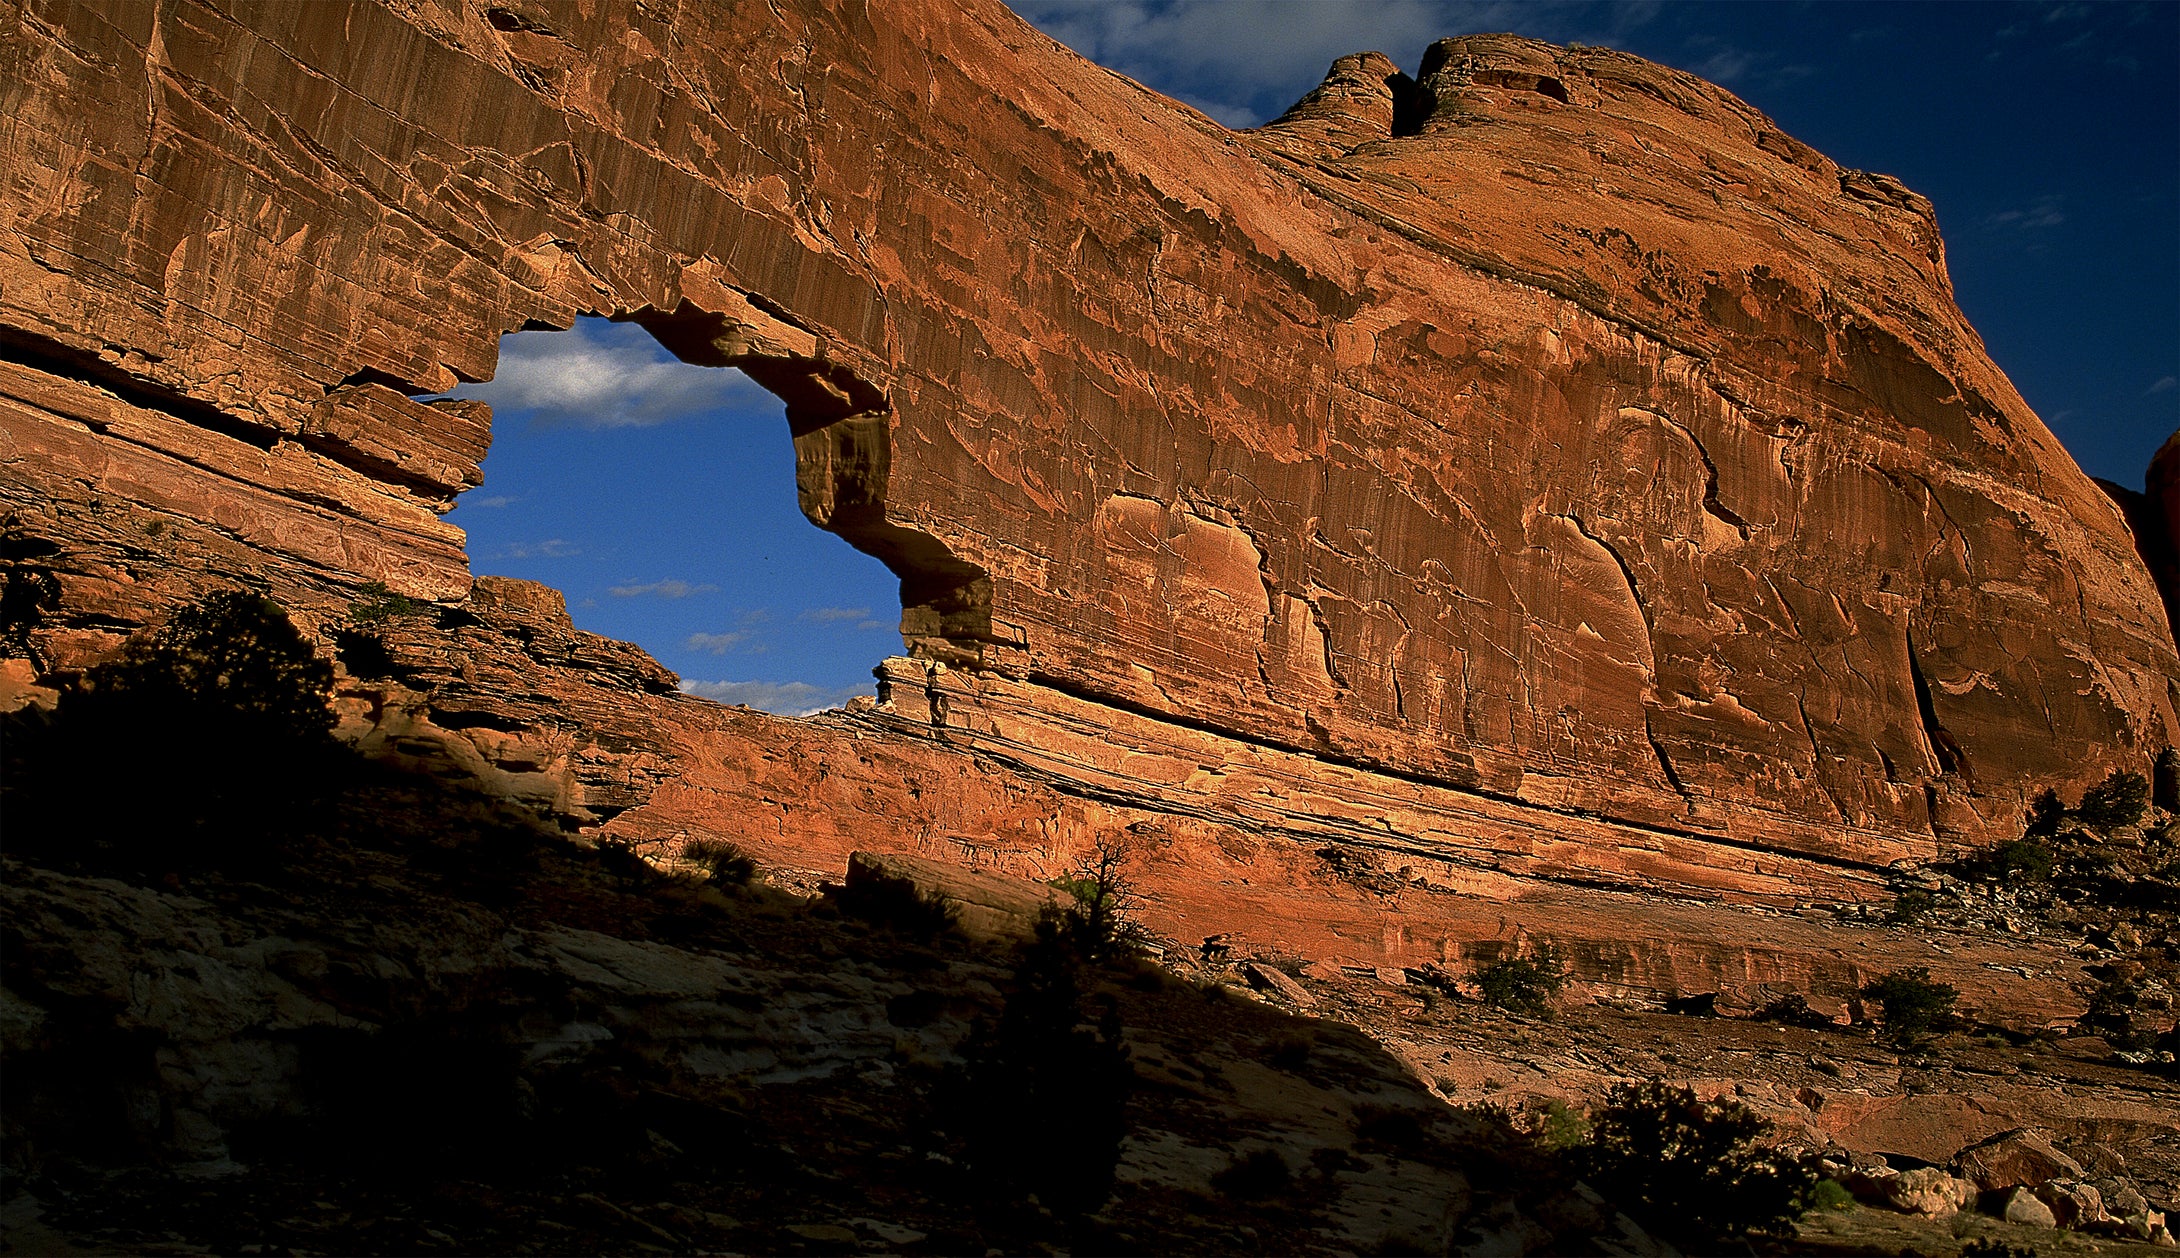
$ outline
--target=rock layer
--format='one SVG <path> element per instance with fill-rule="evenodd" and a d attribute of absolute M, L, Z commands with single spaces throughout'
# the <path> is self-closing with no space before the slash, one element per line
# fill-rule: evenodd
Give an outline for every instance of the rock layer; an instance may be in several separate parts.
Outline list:
<path fill-rule="evenodd" d="M 1348 57 L 1285 118 L 1242 134 L 1083 62 L 993 4 L 699 6 L 668 21 L 644 8 L 209 5 L 26 3 L 5 18 L 0 299 L 10 642 L 40 669 L 69 669 L 205 585 L 256 580 L 323 621 L 365 580 L 453 608 L 470 585 L 458 533 L 436 518 L 478 474 L 488 420 L 476 407 L 421 398 L 492 371 L 499 334 L 599 312 L 640 322 L 684 360 L 746 370 L 785 401 L 803 510 L 900 574 L 911 702 L 872 717 L 939 727 L 925 782 L 988 769 L 1182 816 L 1216 785 L 1111 773 L 1086 742 L 1167 770 L 1249 765 L 1263 799 L 1305 788 L 1304 831 L 1352 846 L 1372 824 L 1489 857 L 1500 875 L 1768 901 L 1866 898 L 1883 864 L 2013 832 L 2027 795 L 2142 764 L 2171 738 L 2180 657 L 2126 524 L 1990 362 L 1953 302 L 1931 205 L 1889 178 L 1839 168 L 1721 89 L 1623 54 L 1484 35 L 1438 42 L 1411 81 L 1380 56 Z M 724 752 L 693 726 L 654 719 L 670 677 L 530 644 L 504 682 L 439 671 L 424 716 L 541 773 L 534 745 L 557 742 L 570 817 L 587 822 L 691 788 Z M 1280 827 L 1229 798 L 1221 826 Z M 806 737 L 850 753 L 856 736 L 838 723 Z M 803 814 L 775 796 L 753 825 Z"/>

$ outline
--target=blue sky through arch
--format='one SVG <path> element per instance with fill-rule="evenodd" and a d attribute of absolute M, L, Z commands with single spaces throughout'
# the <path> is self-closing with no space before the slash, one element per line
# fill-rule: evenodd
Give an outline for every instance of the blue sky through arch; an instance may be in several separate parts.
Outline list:
<path fill-rule="evenodd" d="M 874 689 L 870 670 L 883 656 L 900 653 L 898 582 L 880 562 L 810 524 L 797 508 L 792 445 L 781 402 L 739 372 L 681 364 L 638 326 L 585 317 L 567 332 L 524 332 L 505 335 L 495 378 L 454 392 L 494 405 L 494 438 L 482 486 L 463 495 L 450 519 L 468 531 L 474 571 L 541 581 L 566 593 L 577 626 L 642 646 L 684 678 L 684 688 L 707 697 L 794 715 L 833 706 Z"/>

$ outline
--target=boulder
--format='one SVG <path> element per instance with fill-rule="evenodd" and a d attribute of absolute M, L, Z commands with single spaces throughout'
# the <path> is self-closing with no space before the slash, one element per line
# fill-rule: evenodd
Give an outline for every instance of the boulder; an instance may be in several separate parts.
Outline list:
<path fill-rule="evenodd" d="M 2046 1228 L 2057 1228 L 2058 1222 L 2053 1210 L 2026 1187 L 2016 1187 L 2009 1193 L 1999 1211 L 2000 1216 L 2009 1222 Z"/>
<path fill-rule="evenodd" d="M 1882 1190 L 1887 1203 L 1904 1212 L 1934 1217 L 1949 1217 L 1971 1205 L 1977 1199 L 1974 1185 L 1934 1167 L 1924 1167 L 1898 1173 L 1884 1183 Z"/>
<path fill-rule="evenodd" d="M 2056 1179 L 2080 1179 L 2085 1172 L 2080 1164 L 2054 1147 L 2044 1132 L 2026 1127 L 2002 1133 L 1956 1153 L 1952 1163 L 1955 1173 L 1974 1182 L 1981 1191 L 1992 1192 L 2023 1185 L 2034 1186 Z"/>
<path fill-rule="evenodd" d="M 2038 1199 L 2049 1207 L 2061 1226 L 2076 1229 L 2088 1227 L 2109 1221 L 2110 1217 L 2100 1191 L 2093 1185 L 2076 1181 L 2055 1180 L 2037 1187 L 2033 1190 Z"/>
<path fill-rule="evenodd" d="M 1313 1008 L 1317 1002 L 1315 997 L 1290 976 L 1274 967 L 1263 963 L 1252 962 L 1244 967 L 1244 972 L 1252 986 L 1271 992 L 1301 1008 Z"/>
<path fill-rule="evenodd" d="M 1063 892 L 1041 883 L 928 858 L 860 851 L 851 854 L 845 882 L 850 894 L 907 893 L 944 902 L 954 910 L 956 929 L 975 939 L 1027 939 L 1033 936 L 1035 923 L 1042 914 L 1064 908 L 1073 901 Z"/>

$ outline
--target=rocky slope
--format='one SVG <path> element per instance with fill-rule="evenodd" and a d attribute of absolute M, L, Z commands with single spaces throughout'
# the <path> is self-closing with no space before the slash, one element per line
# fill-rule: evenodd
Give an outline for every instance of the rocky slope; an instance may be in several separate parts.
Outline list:
<path fill-rule="evenodd" d="M 437 778 L 353 762 L 338 771 L 337 809 L 265 847 L 216 831 L 185 870 L 150 876 L 61 835 L 15 833 L 0 878 L 0 1027 L 7 1059 L 0 1252 L 977 1252 L 1672 1252 L 1512 1135 L 1503 1120 L 1554 1101 L 1592 1107 L 1612 1080 L 1661 1076 L 1754 1105 L 1792 1145 L 1821 1150 L 1870 1205 L 1825 1211 L 1765 1252 L 1830 1253 L 1879 1240 L 1950 1256 L 1966 1238 L 2033 1244 L 2048 1253 L 2127 1253 L 2156 1238 L 2180 1180 L 2179 1082 L 2111 1064 L 2086 1044 L 1957 1035 L 1902 1053 L 1852 1031 L 1572 1005 L 1550 1022 L 1507 1015 L 1390 973 L 1301 966 L 1155 940 L 1166 967 L 1126 960 L 1089 972 L 1080 1013 L 1127 1050 L 1112 1192 L 1085 1210 L 1058 1211 L 993 1187 L 963 1154 L 979 1042 L 1029 986 L 1020 946 L 1051 887 L 909 858 L 859 856 L 822 899 L 650 867 L 613 848 L 561 839 L 526 810 Z M 2053 1204 L 2021 1225 L 1959 1211 L 2019 1188 Z M 1078 1100 L 1037 1112 L 1040 1142 L 1077 1140 L 1096 1109 Z M 951 930 L 921 907 L 952 904 Z M 102 834 L 89 809 L 77 836 Z"/>
<path fill-rule="evenodd" d="M 1003 1190 L 963 1153 L 979 1075 L 967 1062 L 1021 987 L 1017 950 L 1042 887 L 1014 881 L 959 932 L 893 909 L 662 875 L 625 856 L 560 840 L 505 804 L 415 775 L 363 771 L 339 793 L 339 825 L 287 836 L 273 854 L 159 880 L 83 868 L 20 833 L 4 869 L 7 1166 L 0 1173 L 0 1248 L 11 1253 L 136 1252 L 1030 1252 L 1053 1246 L 1103 1252 L 1350 1252 L 1479 1244 L 1594 1253 L 1593 1234 L 1649 1253 L 1646 1237 L 1567 1185 L 1521 1185 L 1497 1163 L 1488 1120 L 1448 1109 L 1397 1057 L 1354 1028 L 1265 1009 L 1239 989 L 1125 964 L 1091 974 L 1084 1010 L 1126 1049 L 1113 1191 L 1063 1213 Z M 1041 1142 L 1064 1147 L 1096 1114 L 1083 1102 L 1033 1117 Z M 1235 1185 L 1228 1168 L 1265 1148 L 1284 1161 L 1266 1192 Z M 941 884 L 972 900 L 974 875 L 952 874 Z"/>

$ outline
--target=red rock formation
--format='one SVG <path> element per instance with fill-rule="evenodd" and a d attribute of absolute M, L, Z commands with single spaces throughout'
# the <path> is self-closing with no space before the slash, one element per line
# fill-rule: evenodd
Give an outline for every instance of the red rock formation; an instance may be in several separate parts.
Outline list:
<path fill-rule="evenodd" d="M 1201 833 L 1389 846 L 1471 890 L 1542 878 L 1753 901 L 1869 899 L 1885 862 L 2011 831 L 2030 792 L 2142 763 L 2170 738 L 2180 657 L 2125 524 L 1993 366 L 1953 303 L 1930 205 L 1888 178 L 1838 168 L 1720 89 L 1626 55 L 1487 35 L 1438 43 L 1412 82 L 1376 55 L 1341 59 L 1324 85 L 1270 127 L 1240 135 L 1071 55 L 994 4 L 693 7 L 673 19 L 622 6 L 207 5 L 27 3 L 6 19 L 0 87 L 0 339 L 11 634 L 41 669 L 70 667 L 204 585 L 255 579 L 324 620 L 365 580 L 451 606 L 470 585 L 458 533 L 435 518 L 476 475 L 486 419 L 475 407 L 414 397 L 491 374 L 499 334 L 597 311 L 637 320 L 685 360 L 743 368 L 786 400 L 804 510 L 901 574 L 904 639 L 923 664 L 888 668 L 889 708 L 860 722 L 921 732 L 838 807 L 910 835 L 900 796 L 975 777 L 980 789 L 928 814 L 1064 849 L 1095 800 L 1201 822 Z M 745 749 L 658 692 L 668 682 L 568 629 L 569 653 L 483 644 L 516 610 L 471 599 L 414 712 L 508 773 L 562 775 L 566 805 L 657 835 L 702 817 Z M 737 824 L 830 850 L 806 781 L 736 797 Z M 855 725 L 761 725 L 829 764 L 863 755 Z"/>

